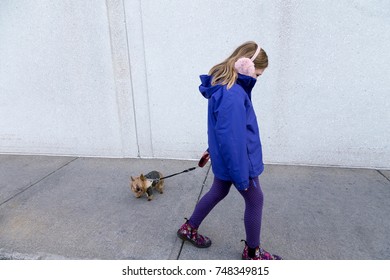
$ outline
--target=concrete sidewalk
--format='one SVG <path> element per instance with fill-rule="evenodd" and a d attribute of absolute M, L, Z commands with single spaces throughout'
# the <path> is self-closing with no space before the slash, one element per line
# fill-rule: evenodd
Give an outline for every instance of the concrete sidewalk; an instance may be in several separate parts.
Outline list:
<path fill-rule="evenodd" d="M 240 259 L 244 244 L 239 241 L 245 238 L 243 220 L 244 201 L 234 187 L 226 198 L 216 206 L 198 230 L 212 239 L 212 247 L 205 249 L 198 249 L 176 237 L 177 229 L 192 212 L 198 200 L 209 188 L 213 178 L 210 166 L 166 179 L 165 194 L 156 193 L 153 201 L 148 202 L 145 198 L 136 199 L 128 188 L 130 175 L 138 175 L 153 170 L 159 170 L 165 174 L 172 174 L 196 165 L 194 161 L 125 159 L 0 155 L 0 259 L 181 259 Z M 260 178 L 265 198 L 261 239 L 263 247 L 288 259 L 390 259 L 390 171 L 355 169 L 268 165 Z"/>

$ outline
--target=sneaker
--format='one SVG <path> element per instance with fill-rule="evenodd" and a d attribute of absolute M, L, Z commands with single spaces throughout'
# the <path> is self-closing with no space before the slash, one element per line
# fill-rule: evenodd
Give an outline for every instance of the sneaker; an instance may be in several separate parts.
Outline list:
<path fill-rule="evenodd" d="M 211 246 L 211 241 L 208 237 L 198 234 L 197 229 L 197 228 L 192 227 L 187 220 L 180 228 L 177 232 L 177 236 L 182 239 L 182 240 L 191 242 L 193 245 L 199 248 L 206 248 Z"/>
<path fill-rule="evenodd" d="M 274 255 L 264 250 L 263 248 L 259 247 L 259 246 L 255 248 L 255 253 L 254 257 L 250 257 L 249 254 L 249 246 L 248 246 L 246 241 L 244 240 L 241 241 L 245 241 L 245 245 L 244 250 L 242 254 L 242 259 L 245 260 L 282 260 L 282 258 L 280 256 L 276 255 Z"/>

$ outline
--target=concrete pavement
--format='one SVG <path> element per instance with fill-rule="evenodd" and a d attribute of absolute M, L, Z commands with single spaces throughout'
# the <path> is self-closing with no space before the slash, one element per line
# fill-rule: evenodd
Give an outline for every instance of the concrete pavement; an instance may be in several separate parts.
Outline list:
<path fill-rule="evenodd" d="M 228 196 L 216 206 L 200 227 L 199 232 L 210 237 L 214 243 L 208 249 L 198 249 L 176 237 L 176 230 L 192 212 L 199 198 L 209 189 L 213 176 L 209 166 L 167 179 L 164 194 L 155 193 L 154 200 L 149 202 L 144 198 L 136 199 L 128 188 L 129 177 L 153 170 L 158 170 L 168 175 L 196 165 L 193 161 L 137 159 L 78 158 L 72 157 L 0 155 L 0 259 L 150 259 L 154 260 L 175 259 L 239 259 L 244 245 L 240 240 L 245 238 L 243 219 L 244 201 L 233 186 Z M 359 169 L 268 165 L 260 178 L 265 197 L 261 240 L 264 248 L 288 259 L 308 260 L 337 259 L 390 259 L 390 171 Z"/>

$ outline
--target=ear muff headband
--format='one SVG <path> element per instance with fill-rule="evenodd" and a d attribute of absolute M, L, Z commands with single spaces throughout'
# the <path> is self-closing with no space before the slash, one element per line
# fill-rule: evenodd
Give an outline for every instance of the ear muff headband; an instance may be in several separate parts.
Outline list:
<path fill-rule="evenodd" d="M 258 55 L 261 49 L 261 48 L 258 44 L 258 46 L 255 53 L 254 54 L 251 58 L 250 60 L 253 62 Z"/>

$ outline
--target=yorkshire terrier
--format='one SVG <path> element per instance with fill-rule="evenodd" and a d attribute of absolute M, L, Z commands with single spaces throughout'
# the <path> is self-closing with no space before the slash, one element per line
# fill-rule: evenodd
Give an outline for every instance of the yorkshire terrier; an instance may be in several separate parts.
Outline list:
<path fill-rule="evenodd" d="M 131 175 L 131 178 L 130 187 L 136 198 L 140 198 L 140 197 L 145 194 L 150 202 L 153 198 L 153 188 L 157 189 L 161 195 L 163 193 L 164 185 L 164 183 L 163 176 L 160 172 L 156 171 L 152 171 L 145 175 L 142 174 L 138 177 L 133 178 Z"/>

